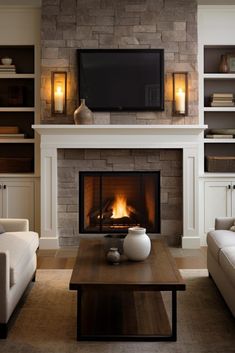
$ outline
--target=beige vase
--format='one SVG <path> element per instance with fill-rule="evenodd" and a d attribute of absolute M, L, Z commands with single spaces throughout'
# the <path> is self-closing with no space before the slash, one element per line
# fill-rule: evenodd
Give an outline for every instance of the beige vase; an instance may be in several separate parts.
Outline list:
<path fill-rule="evenodd" d="M 89 125 L 93 123 L 93 114 L 90 109 L 86 106 L 85 101 L 85 99 L 81 99 L 81 103 L 79 107 L 75 110 L 74 114 L 74 118 L 75 124 L 85 124 Z"/>

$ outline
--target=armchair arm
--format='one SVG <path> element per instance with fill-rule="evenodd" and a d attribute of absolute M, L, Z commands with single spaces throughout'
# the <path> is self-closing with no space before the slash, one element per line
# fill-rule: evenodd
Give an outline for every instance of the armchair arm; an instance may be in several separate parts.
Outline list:
<path fill-rule="evenodd" d="M 235 218 L 231 217 L 223 217 L 219 218 L 216 218 L 215 221 L 215 230 L 229 230 L 232 225 L 233 227 L 235 220 Z"/>
<path fill-rule="evenodd" d="M 6 232 L 23 231 L 29 231 L 29 221 L 26 219 L 10 219 L 4 218 L 6 219 L 0 218 L 0 222 L 4 228 Z"/>
<path fill-rule="evenodd" d="M 8 251 L 3 251 L 5 252 L 0 252 L 0 323 L 6 323 L 8 318 L 7 317 L 7 299 L 9 294 L 8 293 L 10 289 L 10 269 L 9 271 L 10 266 L 9 253 Z"/>

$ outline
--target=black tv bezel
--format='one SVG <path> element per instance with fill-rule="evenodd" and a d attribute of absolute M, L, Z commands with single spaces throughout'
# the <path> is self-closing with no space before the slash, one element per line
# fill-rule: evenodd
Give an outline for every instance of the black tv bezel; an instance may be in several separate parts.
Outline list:
<path fill-rule="evenodd" d="M 103 112 L 110 111 L 118 112 L 139 111 L 164 111 L 164 49 L 77 49 L 77 54 L 78 76 L 78 98 L 81 102 L 82 96 L 80 96 L 81 87 L 79 78 L 81 75 L 81 67 L 80 63 L 83 61 L 79 58 L 81 53 L 135 53 L 139 52 L 144 53 L 156 53 L 160 54 L 160 86 L 161 84 L 160 93 L 161 94 L 160 101 L 160 105 L 152 107 L 114 107 L 88 107 L 94 111 L 105 111 Z"/>

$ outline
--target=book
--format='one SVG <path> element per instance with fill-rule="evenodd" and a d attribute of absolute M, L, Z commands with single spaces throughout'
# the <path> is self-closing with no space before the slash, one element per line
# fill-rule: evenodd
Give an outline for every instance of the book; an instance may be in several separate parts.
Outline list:
<path fill-rule="evenodd" d="M 19 127 L 17 126 L 0 126 L 0 134 L 18 134 L 19 132 Z"/>
<path fill-rule="evenodd" d="M 211 102 L 211 107 L 231 107 L 235 106 L 234 102 L 224 102 L 226 103 L 218 102 Z"/>
<path fill-rule="evenodd" d="M 234 137 L 233 135 L 229 135 L 215 134 L 208 134 L 207 133 L 206 138 L 217 139 L 233 139 Z"/>
<path fill-rule="evenodd" d="M 214 97 L 218 97 L 229 98 L 233 98 L 234 96 L 234 94 L 232 93 L 214 93 L 210 96 Z"/>
<path fill-rule="evenodd" d="M 11 68 L 15 69 L 15 65 L 1 65 L 0 63 L 0 68 L 2 69 L 3 68 L 7 69 Z"/>
<path fill-rule="evenodd" d="M 228 103 L 232 103 L 235 101 L 231 100 L 212 100 L 213 103 L 222 103 L 223 104 Z"/>
<path fill-rule="evenodd" d="M 0 139 L 3 138 L 25 138 L 25 134 L 9 134 L 5 133 L 7 134 L 0 134 Z"/>
<path fill-rule="evenodd" d="M 221 97 L 216 97 L 211 100 L 213 101 L 233 101 L 233 99 L 231 98 L 223 97 L 219 98 Z"/>

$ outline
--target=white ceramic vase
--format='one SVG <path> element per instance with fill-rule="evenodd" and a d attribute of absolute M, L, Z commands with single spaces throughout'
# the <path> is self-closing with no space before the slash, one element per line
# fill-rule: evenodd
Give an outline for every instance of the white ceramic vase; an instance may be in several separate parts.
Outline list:
<path fill-rule="evenodd" d="M 137 261 L 141 261 L 146 259 L 150 253 L 151 247 L 151 242 L 149 237 L 146 233 L 146 229 L 141 227 L 133 227 L 128 229 L 128 233 L 126 237 L 125 236 L 123 246 L 124 254 L 126 255 L 129 260 Z"/>

